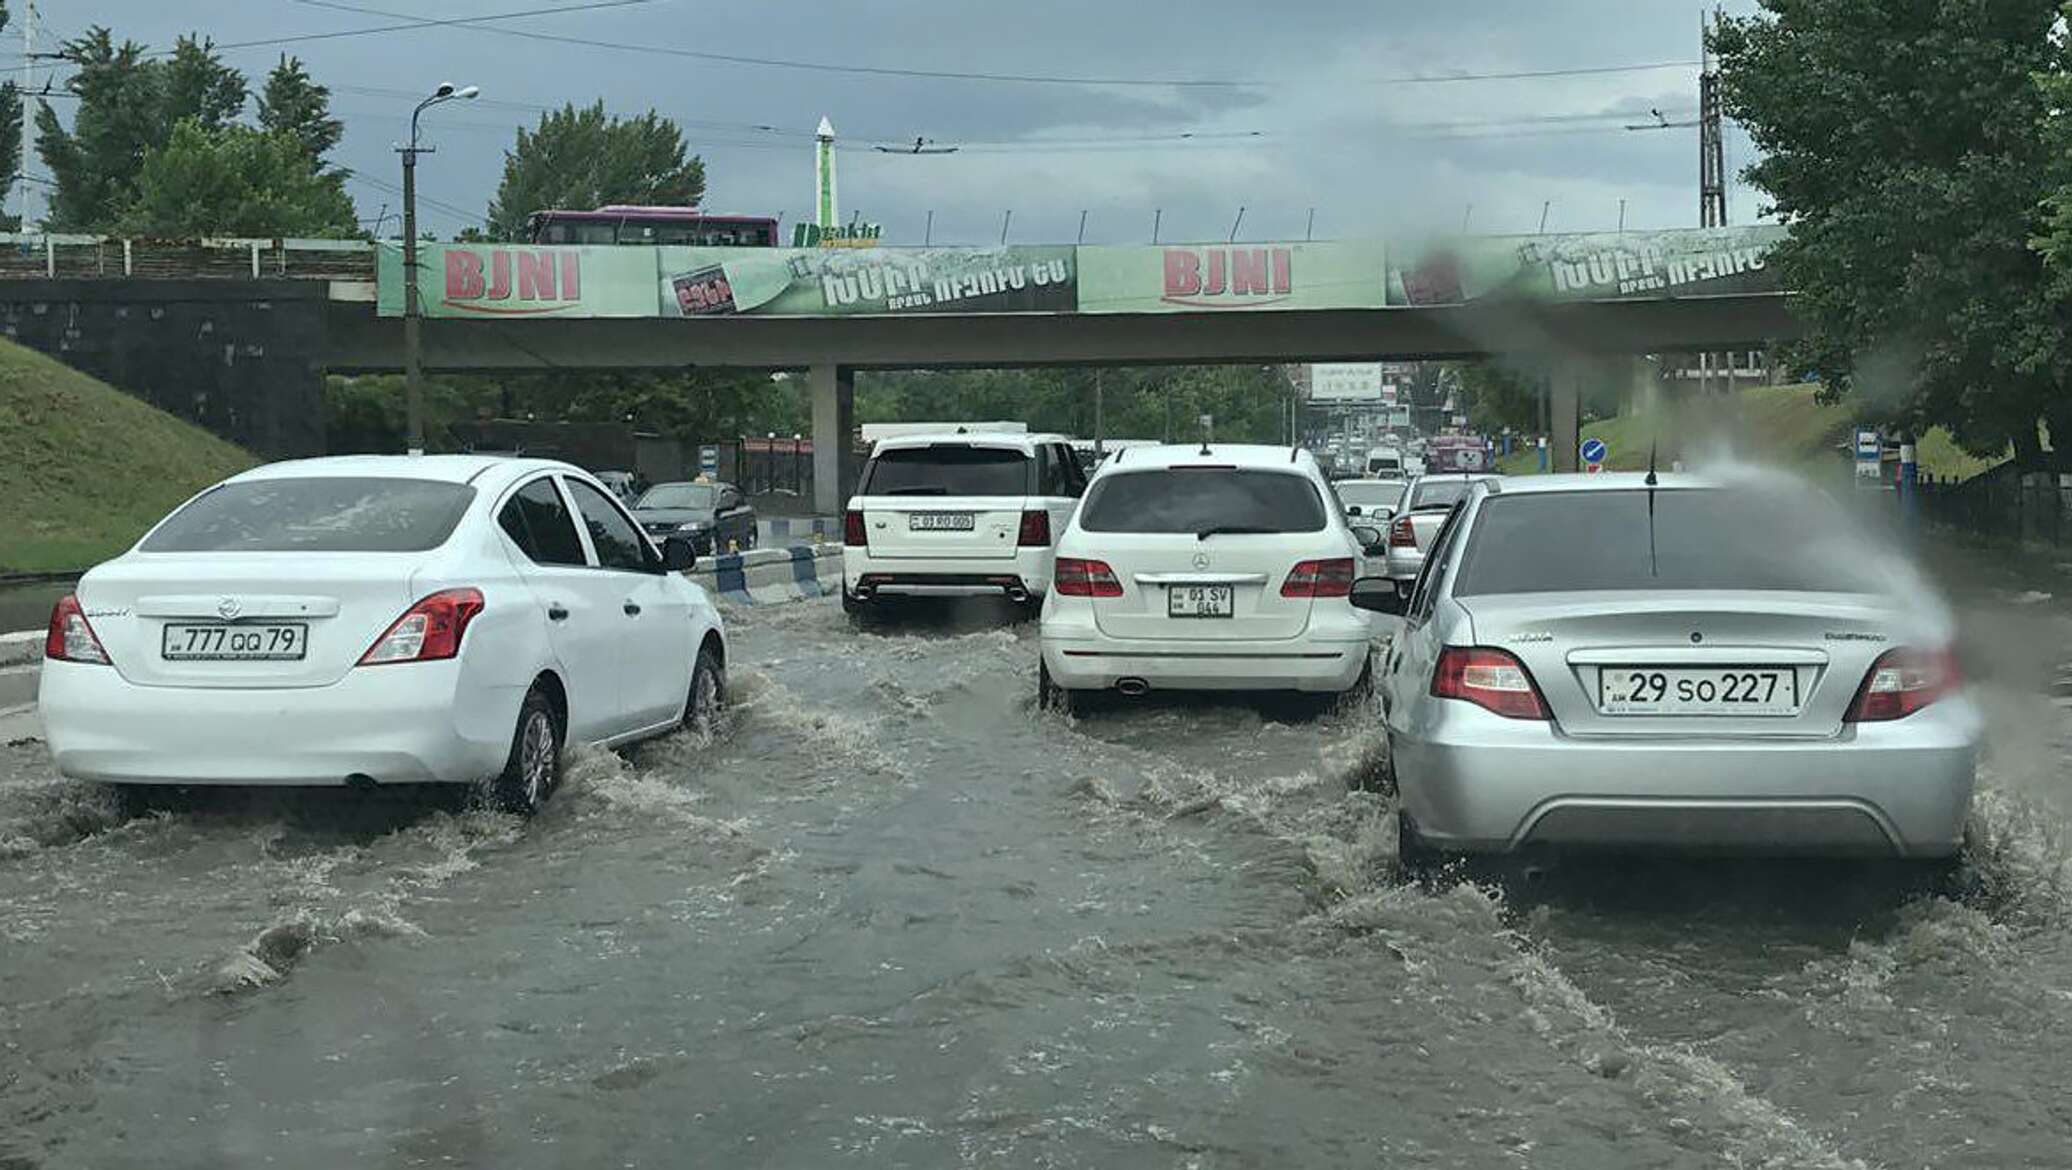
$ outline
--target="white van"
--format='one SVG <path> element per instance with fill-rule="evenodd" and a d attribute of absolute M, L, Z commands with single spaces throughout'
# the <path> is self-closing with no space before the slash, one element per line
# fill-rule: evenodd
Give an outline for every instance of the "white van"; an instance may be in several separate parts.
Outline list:
<path fill-rule="evenodd" d="M 1398 479 L 1406 477 L 1406 462 L 1402 449 L 1392 446 L 1380 446 L 1368 449 L 1365 467 L 1365 477 L 1372 479 Z"/>

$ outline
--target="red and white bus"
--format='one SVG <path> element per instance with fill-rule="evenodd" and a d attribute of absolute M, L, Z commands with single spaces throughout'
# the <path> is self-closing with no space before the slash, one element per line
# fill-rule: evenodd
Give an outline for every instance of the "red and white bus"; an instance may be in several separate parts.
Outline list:
<path fill-rule="evenodd" d="M 528 219 L 526 237 L 528 243 L 556 245 L 671 245 L 773 247 L 777 245 L 778 222 L 774 217 L 711 213 L 688 207 L 629 205 L 608 205 L 591 211 L 547 210 L 534 212 Z"/>

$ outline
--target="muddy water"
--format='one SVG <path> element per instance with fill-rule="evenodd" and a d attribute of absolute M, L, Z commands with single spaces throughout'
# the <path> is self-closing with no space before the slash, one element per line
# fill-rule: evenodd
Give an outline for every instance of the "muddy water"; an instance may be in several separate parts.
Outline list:
<path fill-rule="evenodd" d="M 1372 712 L 1203 701 L 1131 705 L 1070 719 L 1033 710 L 1034 634 L 983 610 L 853 632 L 831 603 L 735 611 L 734 713 L 709 743 L 681 736 L 618 755 L 582 754 L 546 813 L 530 824 L 452 804 L 299 795 L 205 801 L 125 822 L 97 789 L 57 781 L 34 743 L 0 750 L 0 1166 L 815 1166 L 826 1165 L 1692 1167 L 2064 1166 L 2072 1145 L 2072 972 L 2063 712 L 2015 669 L 1990 682 L 1996 749 L 1979 805 L 1977 858 L 1963 899 L 1901 888 L 1897 875 L 1865 867 L 1663 862 L 1564 867 L 1533 880 L 1403 885 L 1394 870 L 1391 799 L 1349 788 L 1380 763 Z M 2060 619 L 1983 598 L 1974 623 L 2040 661 Z"/>

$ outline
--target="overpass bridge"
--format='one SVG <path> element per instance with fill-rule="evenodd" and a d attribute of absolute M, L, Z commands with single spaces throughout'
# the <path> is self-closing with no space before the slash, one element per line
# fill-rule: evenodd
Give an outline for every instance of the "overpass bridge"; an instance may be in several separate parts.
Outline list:
<path fill-rule="evenodd" d="M 1574 459 L 1578 393 L 1610 356 L 1746 348 L 1799 334 L 1765 254 L 1782 229 L 1738 228 L 1430 240 L 1111 246 L 771 249 L 668 247 L 539 247 L 493 244 L 422 244 L 419 274 L 424 368 L 440 372 L 717 365 L 807 370 L 813 389 L 817 506 L 839 509 L 856 370 L 1074 364 L 1173 364 L 1532 356 L 1555 364 L 1556 465 Z M 322 374 L 401 369 L 403 257 L 396 242 L 281 240 L 133 241 L 90 236 L 0 235 L 0 330 L 262 451 L 288 456 L 321 449 Z"/>

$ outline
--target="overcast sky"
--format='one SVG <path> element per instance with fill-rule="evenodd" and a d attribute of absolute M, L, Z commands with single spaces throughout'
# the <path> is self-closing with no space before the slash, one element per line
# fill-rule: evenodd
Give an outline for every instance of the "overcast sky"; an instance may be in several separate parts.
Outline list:
<path fill-rule="evenodd" d="M 1085 209 L 1088 242 L 1145 242 L 1162 208 L 1162 239 L 1224 239 L 1243 205 L 1240 239 L 1302 239 L 1312 207 L 1319 239 L 1460 227 L 1490 232 L 1533 232 L 1548 200 L 1548 231 L 1614 229 L 1623 199 L 1628 227 L 1686 227 L 1697 223 L 1695 128 L 1627 132 L 1624 123 L 1694 118 L 1701 5 L 1649 0 L 1281 0 L 1195 0 L 1181 5 L 1112 0 L 877 0 L 859 5 L 794 0 L 649 0 L 614 8 L 224 50 L 258 87 L 281 51 L 295 52 L 326 85 L 348 130 L 335 160 L 358 173 L 350 188 L 366 219 L 398 206 L 396 154 L 414 100 L 443 78 L 481 86 L 483 98 L 430 111 L 427 137 L 439 150 L 420 169 L 421 217 L 445 235 L 484 213 L 516 126 L 535 122 L 542 107 L 602 100 L 613 113 L 660 112 L 677 120 L 706 164 L 709 208 L 798 217 L 812 205 L 811 130 L 823 114 L 837 127 L 842 211 L 884 224 L 886 243 L 919 243 L 931 208 L 936 242 L 997 241 L 1006 208 L 1015 242 L 1072 242 Z M 158 49 L 193 30 L 225 44 L 565 6 L 586 0 L 48 0 L 46 49 L 96 23 Z M 552 34 L 637 46 L 842 67 L 1096 79 L 1093 84 L 897 76 L 706 60 L 660 51 L 575 45 L 516 34 Z M 1408 83 L 1404 78 L 1662 65 L 1558 77 Z M 870 149 L 919 135 L 958 152 L 916 158 Z M 1732 222 L 1756 219 L 1760 197 L 1737 183 L 1729 194 Z M 1752 148 L 1730 125 L 1727 163 L 1737 174 Z M 1113 84 L 1137 80 L 1242 84 Z"/>

